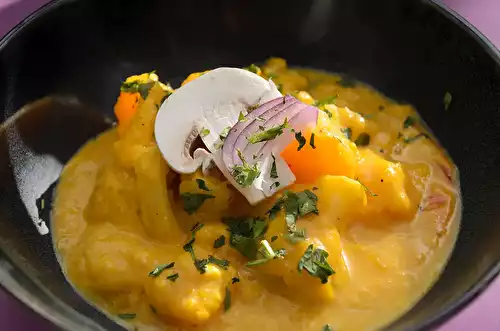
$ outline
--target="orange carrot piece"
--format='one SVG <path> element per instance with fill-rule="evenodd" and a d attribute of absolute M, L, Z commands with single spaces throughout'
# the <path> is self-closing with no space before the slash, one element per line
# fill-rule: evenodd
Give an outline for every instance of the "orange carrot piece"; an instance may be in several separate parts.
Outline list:
<path fill-rule="evenodd" d="M 118 131 L 121 137 L 129 126 L 132 119 L 137 109 L 137 107 L 141 97 L 139 93 L 135 93 L 125 92 L 122 91 L 114 107 L 114 112 L 116 117 L 118 121 Z"/>

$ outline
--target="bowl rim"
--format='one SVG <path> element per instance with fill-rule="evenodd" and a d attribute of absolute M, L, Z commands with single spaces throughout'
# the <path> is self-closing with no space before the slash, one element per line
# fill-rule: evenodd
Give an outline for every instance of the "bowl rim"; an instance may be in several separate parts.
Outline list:
<path fill-rule="evenodd" d="M 443 308 L 439 311 L 434 316 L 423 323 L 409 329 L 407 331 L 422 331 L 435 328 L 443 324 L 459 313 L 470 303 L 484 292 L 500 273 L 500 261 L 498 261 L 488 269 L 480 278 L 478 282 L 469 289 L 456 301 Z M 423 4 L 431 6 L 441 14 L 467 32 L 471 37 L 475 39 L 497 64 L 500 68 L 500 50 L 480 31 L 463 17 L 440 0 L 421 0 Z M 70 329 L 72 323 L 67 323 L 56 318 L 51 312 L 53 309 L 47 310 L 40 308 L 37 303 L 26 298 L 23 289 L 17 286 L 11 287 L 6 287 L 5 284 L 12 284 L 17 282 L 9 273 L 0 273 L 0 287 L 34 312 L 53 324 L 68 331 L 74 331 Z M 55 9 L 64 4 L 78 1 L 80 0 L 51 0 L 34 11 L 9 30 L 0 40 L 0 53 L 5 48 L 7 44 L 25 29 L 29 24 L 45 14 Z M 19 268 L 7 255 L 7 260 L 0 259 L 1 264 L 6 263 Z M 42 291 L 46 292 L 43 288 Z"/>

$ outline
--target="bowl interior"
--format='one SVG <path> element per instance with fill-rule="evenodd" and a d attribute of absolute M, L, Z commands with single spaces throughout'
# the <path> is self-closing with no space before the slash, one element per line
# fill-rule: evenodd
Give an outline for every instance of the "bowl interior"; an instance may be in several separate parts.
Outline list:
<path fill-rule="evenodd" d="M 500 78 L 499 54 L 450 13 L 429 1 L 363 0 L 267 1 L 160 1 L 87 0 L 83 1 L 57 1 L 44 8 L 11 33 L 0 45 L 0 101 L 3 106 L 0 122 L 5 122 L 0 129 L 0 245 L 3 260 L 0 283 L 65 328 L 75 330 L 115 330 L 119 328 L 79 298 L 64 279 L 54 257 L 49 235 L 41 235 L 37 229 L 44 230 L 42 222 L 50 222 L 48 213 L 37 213 L 41 197 L 50 202 L 52 190 L 63 165 L 85 141 L 107 128 L 120 81 L 131 74 L 156 70 L 161 77 L 176 85 L 189 73 L 219 66 L 242 66 L 261 61 L 270 56 L 284 57 L 293 65 L 312 67 L 347 74 L 371 85 L 394 99 L 411 103 L 416 107 L 459 167 L 463 196 L 463 221 L 456 248 L 443 275 L 429 293 L 408 313 L 390 326 L 387 330 L 422 330 L 443 320 L 482 289 L 499 269 L 500 253 L 500 222 L 495 222 L 500 216 L 500 171 L 498 167 L 500 151 Z M 443 107 L 443 96 L 448 91 L 454 98 L 447 112 Z M 23 105 L 46 96 L 55 96 L 39 102 L 29 110 L 19 110 Z"/>

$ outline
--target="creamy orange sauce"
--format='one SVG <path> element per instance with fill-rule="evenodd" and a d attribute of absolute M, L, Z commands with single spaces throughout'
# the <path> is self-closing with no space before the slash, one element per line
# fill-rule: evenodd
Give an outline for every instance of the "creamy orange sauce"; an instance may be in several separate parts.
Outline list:
<path fill-rule="evenodd" d="M 289 70 L 282 59 L 270 59 L 262 69 L 262 75 L 273 78 L 287 92 L 307 103 L 337 95 L 335 102 L 320 106 L 325 111 L 317 128 L 316 149 L 306 148 L 298 152 L 293 144 L 282 154 L 297 175 L 298 183 L 286 189 L 297 192 L 310 188 L 317 195 L 319 215 L 310 214 L 298 220 L 297 225 L 307 230 L 308 239 L 292 245 L 285 237 L 285 223 L 283 211 L 270 223 L 265 237 L 275 249 L 285 248 L 288 254 L 281 260 L 272 260 L 260 266 L 246 267 L 248 260 L 227 243 L 229 235 L 221 219 L 225 216 L 265 216 L 278 197 L 252 207 L 222 178 L 199 174 L 179 176 L 167 168 L 154 142 L 152 131 L 157 102 L 165 96 L 161 89 L 154 87 L 124 131 L 113 129 L 86 144 L 65 167 L 60 180 L 53 212 L 53 239 L 63 270 L 70 281 L 83 296 L 119 321 L 133 325 L 139 330 L 206 330 L 211 331 L 290 330 L 321 331 L 326 324 L 338 331 L 374 330 L 394 320 L 414 305 L 438 277 L 453 247 L 459 226 L 460 196 L 455 167 L 432 138 L 410 139 L 423 131 L 419 123 L 404 128 L 408 115 L 419 119 L 414 107 L 394 103 L 369 87 L 360 84 L 344 87 L 339 76 L 305 69 Z M 329 251 L 328 261 L 335 271 L 326 284 L 305 272 L 297 272 L 298 262 L 310 243 Z M 191 236 L 190 228 L 198 222 L 204 224 L 193 245 L 197 256 L 205 258 L 210 255 L 231 261 L 227 270 L 212 263 L 202 275 L 194 266 L 190 254 L 183 250 L 183 245 Z M 204 202 L 200 209 L 190 215 L 184 211 L 179 192 L 201 192 L 195 179 L 203 179 L 215 197 Z M 157 266 L 175 261 L 175 266 L 154 277 L 148 275 Z M 353 143 L 362 132 L 370 135 L 369 145 L 361 147 Z M 214 248 L 214 241 L 224 234 L 227 242 L 222 248 Z M 224 310 L 227 291 L 231 293 L 231 306 Z M 345 127 L 352 130 L 351 140 L 344 137 Z M 179 277 L 173 282 L 166 277 L 178 272 Z M 233 284 L 232 277 L 238 277 L 240 281 Z"/>

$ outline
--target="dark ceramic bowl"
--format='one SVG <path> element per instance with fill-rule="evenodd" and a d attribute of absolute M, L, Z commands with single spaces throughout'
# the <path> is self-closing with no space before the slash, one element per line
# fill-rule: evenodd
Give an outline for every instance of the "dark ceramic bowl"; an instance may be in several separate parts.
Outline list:
<path fill-rule="evenodd" d="M 84 142 L 107 128 L 120 81 L 130 74 L 156 69 L 161 77 L 176 84 L 189 73 L 219 66 L 242 66 L 265 59 L 272 55 L 284 57 L 293 65 L 313 67 L 346 74 L 372 85 L 390 97 L 414 104 L 459 166 L 463 195 L 463 220 L 456 247 L 444 273 L 432 289 L 412 310 L 389 326 L 386 330 L 426 330 L 442 322 L 457 312 L 483 290 L 500 270 L 500 77 L 499 52 L 478 32 L 443 5 L 427 0 L 317 0 L 311 1 L 245 0 L 241 1 L 85 0 L 53 1 L 25 20 L 0 42 L 0 100 L 2 107 L 0 134 L 0 282 L 8 291 L 64 330 L 117 330 L 121 328 L 82 300 L 65 280 L 54 257 L 50 235 L 40 235 L 37 229 L 47 223 L 52 189 L 62 167 Z M 41 102 L 31 109 L 19 110 L 26 104 L 49 95 L 57 98 Z M 448 90 L 453 96 L 452 106 L 445 112 L 442 104 L 443 96 Z M 45 209 L 39 214 L 41 196 L 45 199 Z"/>

